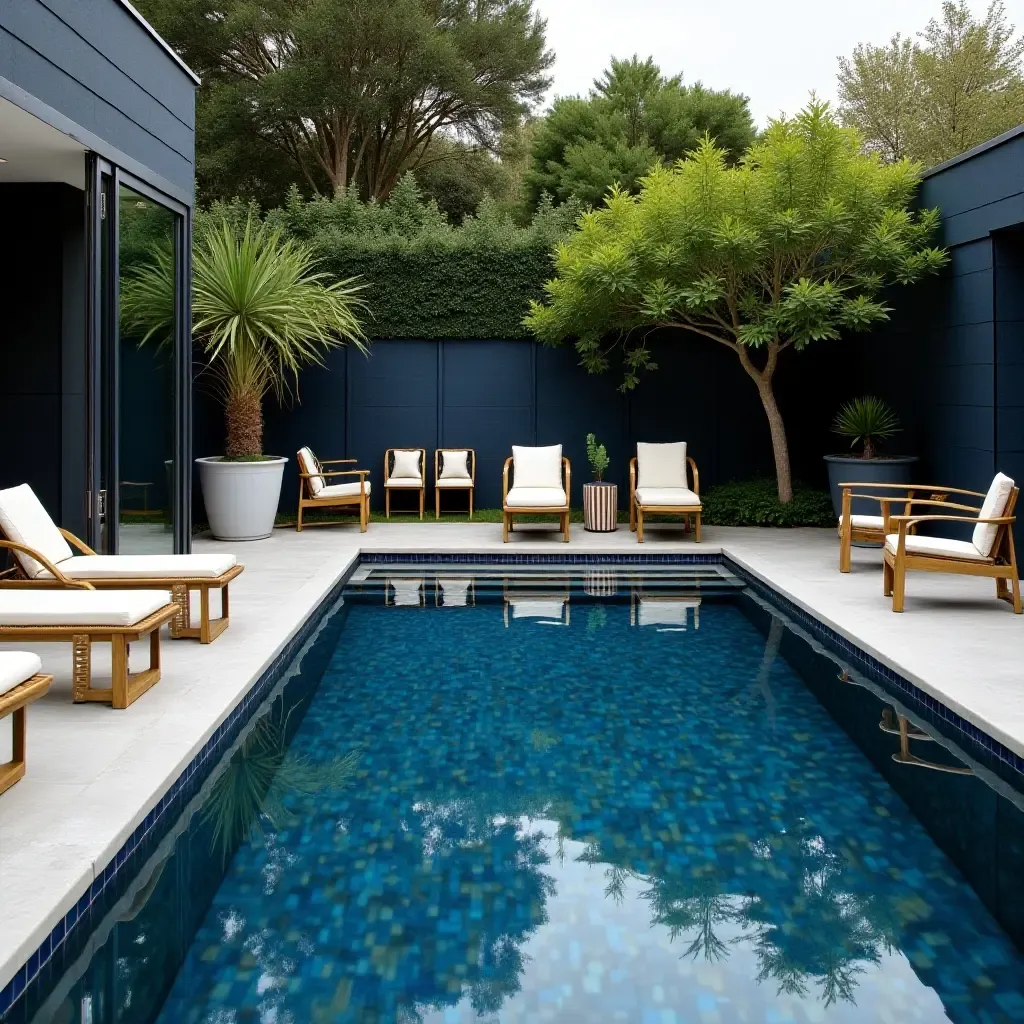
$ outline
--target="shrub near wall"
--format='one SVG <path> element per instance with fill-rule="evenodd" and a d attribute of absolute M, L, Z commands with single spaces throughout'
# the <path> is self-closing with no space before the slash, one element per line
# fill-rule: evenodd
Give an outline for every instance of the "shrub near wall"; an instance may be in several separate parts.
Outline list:
<path fill-rule="evenodd" d="M 544 203 L 527 226 L 516 224 L 507 211 L 485 198 L 476 215 L 455 228 L 433 202 L 424 203 L 412 175 L 407 175 L 384 204 L 363 203 L 354 192 L 306 200 L 294 188 L 285 206 L 267 213 L 266 219 L 289 235 L 311 242 L 323 258 L 325 271 L 338 278 L 358 278 L 366 284 L 366 297 L 372 318 L 366 330 L 374 338 L 459 339 L 515 339 L 531 337 L 521 322 L 531 299 L 541 297 L 544 283 L 553 275 L 552 251 L 560 238 L 571 228 L 579 208 Z M 249 210 L 243 203 L 217 204 L 201 216 L 227 215 L 242 225 Z"/>

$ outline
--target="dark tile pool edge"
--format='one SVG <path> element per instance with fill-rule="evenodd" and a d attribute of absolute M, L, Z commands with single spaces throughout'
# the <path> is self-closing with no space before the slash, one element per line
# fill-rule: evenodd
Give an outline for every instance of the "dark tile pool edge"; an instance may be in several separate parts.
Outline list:
<path fill-rule="evenodd" d="M 653 553 L 631 554 L 599 553 L 524 553 L 506 552 L 457 553 L 451 552 L 437 553 L 367 552 L 360 555 L 360 563 L 382 565 L 397 564 L 420 565 L 522 565 L 526 564 L 545 565 L 715 565 L 724 563 L 721 552 L 704 554 L 692 553 Z"/>
<path fill-rule="evenodd" d="M 152 846 L 163 837 L 159 827 L 166 828 L 183 810 L 199 790 L 204 781 L 279 680 L 287 666 L 314 632 L 360 563 L 357 557 L 324 594 L 310 615 L 300 623 L 294 633 L 175 780 L 71 909 L 61 918 L 0 993 L 0 1024 L 6 1021 L 34 980 L 79 932 L 90 929 L 97 921 L 92 920 L 93 913 L 102 914 L 115 885 L 139 869 L 141 852 L 148 855 Z"/>

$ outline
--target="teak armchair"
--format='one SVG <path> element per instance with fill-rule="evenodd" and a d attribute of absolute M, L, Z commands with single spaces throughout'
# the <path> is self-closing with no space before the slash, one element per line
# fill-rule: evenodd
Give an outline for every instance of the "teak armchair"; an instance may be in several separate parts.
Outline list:
<path fill-rule="evenodd" d="M 26 716 L 27 706 L 44 695 L 50 687 L 53 677 L 41 673 L 41 661 L 35 653 L 13 651 L 0 653 L 0 719 L 13 714 L 13 739 L 11 760 L 0 765 L 0 795 L 24 776 L 26 768 Z"/>
<path fill-rule="evenodd" d="M 179 611 L 170 624 L 171 639 L 194 638 L 205 644 L 213 642 L 229 625 L 229 584 L 245 569 L 231 554 L 100 555 L 72 533 L 56 526 L 28 484 L 0 491 L 0 533 L 14 556 L 14 568 L 0 578 L 0 588 L 62 589 L 86 580 L 96 590 L 168 590 Z M 200 625 L 191 626 L 191 592 L 197 590 L 200 597 Z M 221 592 L 221 616 L 210 619 L 210 591 Z"/>
<path fill-rule="evenodd" d="M 637 533 L 638 544 L 644 542 L 644 514 L 680 515 L 686 522 L 693 521 L 694 542 L 700 543 L 702 506 L 699 495 L 699 474 L 695 459 L 686 455 L 686 442 L 660 444 L 637 443 L 637 456 L 631 459 L 629 466 L 630 480 L 629 487 L 630 529 Z M 688 486 L 687 469 L 692 480 L 692 488 Z"/>
<path fill-rule="evenodd" d="M 515 517 L 526 514 L 548 514 L 557 516 L 564 543 L 570 540 L 570 521 L 571 467 L 569 459 L 561 455 L 561 445 L 540 448 L 513 446 L 513 455 L 505 460 L 503 471 L 502 505 L 503 521 L 503 541 L 507 543 L 514 526 Z M 509 486 L 510 469 L 512 473 L 512 487 Z M 516 479 L 517 465 L 520 478 Z"/>
<path fill-rule="evenodd" d="M 360 531 L 365 533 L 370 515 L 369 506 L 371 487 L 368 477 L 369 471 L 364 469 L 324 470 L 324 466 L 348 465 L 357 463 L 355 459 L 318 460 L 309 447 L 305 447 L 297 453 L 299 471 L 299 491 L 297 525 L 297 532 L 302 532 L 303 526 L 322 525 L 337 525 L 349 521 L 342 519 L 303 521 L 304 509 L 352 509 L 358 512 Z M 328 484 L 327 479 L 358 477 L 356 481 L 346 483 Z"/>
<path fill-rule="evenodd" d="M 1014 512 L 1020 491 L 1010 478 L 998 473 L 980 509 L 958 504 L 952 507 L 975 513 L 971 515 L 920 515 L 886 516 L 890 525 L 899 532 L 887 534 L 883 551 L 883 594 L 892 597 L 892 611 L 903 612 L 906 574 L 909 570 L 937 572 L 995 578 L 997 598 L 1009 602 L 1017 615 L 1023 612 L 1012 529 L 1016 519 Z M 971 541 L 965 541 L 911 534 L 911 529 L 919 524 L 936 522 L 975 525 Z"/>
<path fill-rule="evenodd" d="M 385 509 L 387 518 L 390 518 L 391 493 L 395 490 L 416 490 L 419 495 L 419 519 L 423 519 L 425 502 L 426 480 L 426 450 L 422 448 L 390 448 L 385 451 L 384 465 Z"/>
<path fill-rule="evenodd" d="M 473 519 L 473 507 L 475 488 L 476 454 L 474 449 L 456 448 L 442 448 L 435 450 L 434 465 L 435 495 L 435 514 L 437 519 L 440 515 L 441 495 L 442 491 L 463 490 L 468 493 L 468 504 L 469 520 Z M 459 475 L 446 474 L 445 456 L 460 456 L 465 453 L 465 475 L 461 475 L 462 465 L 458 465 Z M 452 462 L 457 462 L 453 457 Z M 457 461 L 461 463 L 461 458 Z"/>

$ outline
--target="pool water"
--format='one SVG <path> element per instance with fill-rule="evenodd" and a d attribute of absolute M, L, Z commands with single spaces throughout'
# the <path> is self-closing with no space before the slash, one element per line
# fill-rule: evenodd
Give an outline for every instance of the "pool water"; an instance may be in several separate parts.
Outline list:
<path fill-rule="evenodd" d="M 953 864 L 781 655 L 781 630 L 763 631 L 738 596 L 681 596 L 625 602 L 567 602 L 557 588 L 471 604 L 473 586 L 451 581 L 448 606 L 437 607 L 439 587 L 404 578 L 351 601 L 337 647 L 287 753 L 289 767 L 271 787 L 262 824 L 238 846 L 158 1017 L 165 1024 L 519 1021 L 987 1021 L 1024 1019 L 1024 959 Z"/>
<path fill-rule="evenodd" d="M 360 571 L 294 678 L 283 683 L 238 748 L 98 931 L 92 945 L 39 1005 L 36 1024 L 253 1024 L 525 1022 L 793 1022 L 1024 1021 L 1024 797 L 950 744 L 919 731 L 888 696 L 814 644 L 771 606 L 719 569 L 650 573 L 504 570 L 478 576 L 377 569 Z"/>

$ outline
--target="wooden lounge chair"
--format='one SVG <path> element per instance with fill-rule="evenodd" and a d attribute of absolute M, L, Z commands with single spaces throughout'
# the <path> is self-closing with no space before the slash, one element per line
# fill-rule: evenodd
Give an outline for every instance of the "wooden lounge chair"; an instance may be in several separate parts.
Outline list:
<path fill-rule="evenodd" d="M 473 507 L 475 487 L 476 455 L 474 449 L 461 449 L 443 448 L 435 450 L 434 470 L 435 488 L 435 509 L 436 519 L 440 516 L 441 495 L 442 491 L 462 490 L 468 493 L 469 520 L 473 519 Z"/>
<path fill-rule="evenodd" d="M 980 508 L 958 505 L 952 506 L 974 514 L 968 515 L 920 515 L 886 516 L 894 530 L 885 537 L 883 576 L 883 591 L 886 597 L 891 595 L 893 612 L 902 612 L 904 607 L 906 572 L 912 570 L 980 576 L 996 579 L 996 598 L 1008 601 L 1017 615 L 1023 613 L 1012 528 L 1015 521 L 1014 510 L 1020 492 L 1012 479 L 999 472 L 993 481 Z M 967 541 L 911 534 L 911 527 L 932 522 L 974 524 L 972 539 Z"/>
<path fill-rule="evenodd" d="M 644 514 L 680 515 L 687 521 L 692 521 L 695 542 L 700 542 L 702 507 L 699 495 L 699 474 L 695 461 L 686 454 L 686 442 L 659 444 L 637 443 L 637 456 L 630 460 L 630 529 L 636 532 L 638 543 L 644 543 Z M 692 476 L 692 490 L 687 479 L 687 466 Z"/>
<path fill-rule="evenodd" d="M 0 795 L 24 776 L 26 768 L 26 714 L 27 706 L 44 695 L 52 683 L 52 675 L 41 674 L 41 661 L 37 655 L 29 652 L 12 651 L 0 653 L 0 719 L 13 714 L 13 727 L 12 760 L 0 765 Z"/>
<path fill-rule="evenodd" d="M 116 709 L 126 708 L 160 679 L 160 627 L 174 619 L 181 611 L 164 590 L 95 591 L 89 583 L 81 582 L 66 590 L 0 590 L 0 642 L 36 643 L 71 642 L 73 649 L 73 699 L 76 703 L 94 701 L 109 703 Z M 91 648 L 95 642 L 110 642 L 112 651 L 111 686 L 104 688 L 93 688 L 91 676 Z M 150 667 L 134 673 L 129 672 L 128 644 L 149 638 Z"/>
<path fill-rule="evenodd" d="M 386 518 L 390 518 L 391 493 L 396 490 L 413 490 L 418 492 L 419 502 L 419 518 L 423 520 L 425 501 L 426 480 L 425 463 L 426 450 L 421 448 L 409 449 L 399 449 L 391 448 L 386 450 L 384 460 L 384 477 Z"/>
<path fill-rule="evenodd" d="M 562 445 L 543 447 L 531 447 L 513 446 L 513 455 L 505 461 L 503 469 L 503 541 L 507 543 L 516 516 L 530 514 L 557 514 L 564 542 L 569 542 L 570 536 L 571 464 L 562 454 Z M 509 487 L 510 468 L 512 472 L 512 488 Z"/>
<path fill-rule="evenodd" d="M 206 645 L 214 640 L 229 626 L 229 585 L 245 568 L 230 554 L 100 555 L 73 534 L 56 526 L 30 487 L 24 485 L 0 491 L 0 529 L 14 555 L 15 570 L 0 581 L 0 587 L 61 589 L 74 582 L 87 581 L 95 589 L 133 590 L 169 590 L 180 612 L 171 624 L 170 634 L 173 639 L 194 638 Z M 198 589 L 200 598 L 200 624 L 192 627 L 190 594 Z M 210 617 L 210 591 L 219 591 L 221 596 L 221 616 L 215 620 Z"/>
<path fill-rule="evenodd" d="M 324 466 L 355 464 L 356 459 L 344 459 L 320 461 L 307 446 L 297 452 L 299 471 L 299 491 L 297 525 L 297 532 L 302 532 L 303 526 L 322 525 L 337 525 L 350 520 L 340 519 L 303 521 L 303 512 L 307 509 L 351 509 L 358 512 L 360 532 L 366 532 L 370 514 L 370 501 L 371 485 L 368 479 L 369 471 L 364 469 L 337 470 L 325 471 Z M 358 477 L 358 480 L 345 483 L 328 484 L 326 480 L 340 477 Z"/>
<path fill-rule="evenodd" d="M 847 482 L 839 484 L 842 489 L 842 509 L 838 525 L 840 545 L 840 572 L 851 572 L 852 558 L 852 543 L 857 542 L 884 545 L 886 535 L 893 532 L 888 522 L 893 506 L 902 506 L 902 514 L 910 516 L 915 506 L 938 505 L 947 509 L 951 508 L 974 511 L 970 506 L 949 503 L 950 496 L 984 498 L 984 493 L 969 490 L 928 485 L 891 484 L 871 482 Z M 879 503 L 879 515 L 852 513 L 852 502 L 858 499 Z M 916 527 L 911 527 L 909 533 L 916 534 Z"/>

